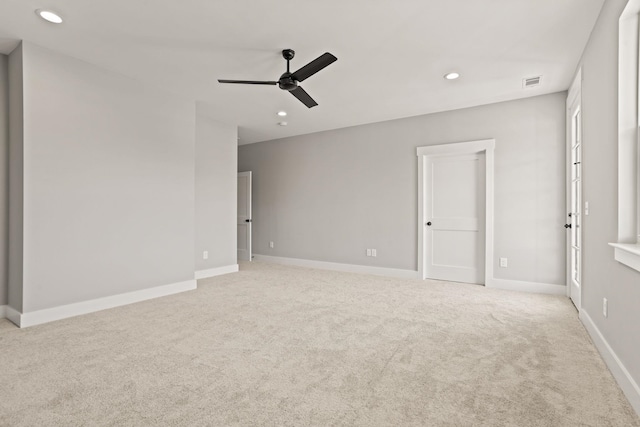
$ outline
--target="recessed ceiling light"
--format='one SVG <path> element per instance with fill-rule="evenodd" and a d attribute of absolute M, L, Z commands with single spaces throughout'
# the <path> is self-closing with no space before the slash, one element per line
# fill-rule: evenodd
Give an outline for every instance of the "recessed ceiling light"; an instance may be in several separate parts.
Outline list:
<path fill-rule="evenodd" d="M 281 126 L 287 126 L 288 123 L 284 121 L 280 122 L 278 122 L 278 125 Z"/>
<path fill-rule="evenodd" d="M 283 117 L 287 116 L 287 113 L 284 111 L 279 111 L 277 114 L 278 116 Z"/>
<path fill-rule="evenodd" d="M 452 72 L 445 75 L 444 78 L 448 80 L 454 80 L 460 77 L 460 74 L 456 72 Z"/>
<path fill-rule="evenodd" d="M 45 20 L 52 23 L 59 24 L 63 22 L 63 19 L 57 14 L 51 11 L 39 9 L 37 11 L 36 9 L 36 14 Z"/>

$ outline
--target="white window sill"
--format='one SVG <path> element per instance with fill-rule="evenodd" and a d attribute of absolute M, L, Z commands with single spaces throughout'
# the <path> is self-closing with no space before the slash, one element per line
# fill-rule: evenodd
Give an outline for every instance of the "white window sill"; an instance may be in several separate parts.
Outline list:
<path fill-rule="evenodd" d="M 640 244 L 631 244 L 609 243 L 610 246 L 614 247 L 614 256 L 617 261 L 630 267 L 640 272 Z"/>

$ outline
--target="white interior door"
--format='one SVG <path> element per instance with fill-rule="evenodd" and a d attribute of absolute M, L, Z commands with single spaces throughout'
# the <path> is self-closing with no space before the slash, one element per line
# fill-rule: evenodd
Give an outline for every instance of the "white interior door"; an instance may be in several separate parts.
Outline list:
<path fill-rule="evenodd" d="M 431 156 L 426 159 L 425 182 L 425 254 L 426 258 L 425 269 L 425 277 L 435 279 L 478 284 L 484 284 L 485 272 L 485 220 L 486 186 L 485 179 L 486 157 L 483 153 L 443 156 Z"/>
<path fill-rule="evenodd" d="M 569 236 L 567 240 L 568 250 L 567 268 L 569 275 L 568 281 L 569 285 L 569 297 L 579 311 L 581 307 L 581 274 L 582 268 L 581 259 L 582 240 L 581 236 L 582 214 L 582 191 L 581 187 L 582 169 L 582 129 L 580 96 L 571 102 L 569 109 L 570 129 L 568 165 L 567 166 L 569 182 L 568 219 L 565 225 L 569 232 Z"/>
<path fill-rule="evenodd" d="M 252 249 L 251 245 L 252 239 L 252 207 L 251 203 L 252 191 L 252 174 L 250 171 L 238 173 L 238 185 L 237 228 L 237 254 L 238 260 L 252 261 Z"/>

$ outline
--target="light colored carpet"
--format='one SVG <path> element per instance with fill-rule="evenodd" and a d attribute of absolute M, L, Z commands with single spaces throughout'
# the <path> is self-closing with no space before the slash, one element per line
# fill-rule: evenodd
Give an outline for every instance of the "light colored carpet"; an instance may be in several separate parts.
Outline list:
<path fill-rule="evenodd" d="M 20 330 L 0 321 L 0 426 L 319 426 L 342 425 L 369 426 L 640 426 L 640 422 L 614 381 L 566 298 L 499 291 L 471 285 L 386 278 L 256 263 L 243 264 L 239 273 L 201 281 L 195 291 Z"/>

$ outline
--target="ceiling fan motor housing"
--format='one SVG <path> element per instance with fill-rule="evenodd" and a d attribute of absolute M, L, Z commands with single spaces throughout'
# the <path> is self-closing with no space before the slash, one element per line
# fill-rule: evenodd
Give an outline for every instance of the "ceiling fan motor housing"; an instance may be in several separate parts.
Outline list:
<path fill-rule="evenodd" d="M 298 84 L 296 80 L 295 80 L 291 77 L 291 73 L 287 72 L 285 72 L 280 78 L 278 82 L 279 88 L 283 90 L 291 91 L 297 88 Z"/>

